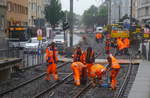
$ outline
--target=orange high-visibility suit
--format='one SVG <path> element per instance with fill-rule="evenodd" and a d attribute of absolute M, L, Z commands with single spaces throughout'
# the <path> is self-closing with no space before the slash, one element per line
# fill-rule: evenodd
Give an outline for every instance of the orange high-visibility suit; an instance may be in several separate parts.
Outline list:
<path fill-rule="evenodd" d="M 101 39 L 102 38 L 102 34 L 98 33 L 95 35 L 96 39 Z"/>
<path fill-rule="evenodd" d="M 124 49 L 125 47 L 125 46 L 121 38 L 119 38 L 117 39 L 117 43 L 118 49 L 119 51 Z"/>
<path fill-rule="evenodd" d="M 93 64 L 95 61 L 94 51 L 92 49 L 91 52 L 87 53 L 89 52 L 87 51 L 83 53 L 83 58 L 82 56 L 83 60 L 82 60 L 84 64 L 86 64 L 88 71 L 88 76 L 90 76 L 91 68 Z M 87 50 L 88 50 L 88 49 L 87 48 Z"/>
<path fill-rule="evenodd" d="M 123 42 L 125 46 L 125 48 L 129 48 L 130 46 L 130 40 L 127 38 L 126 37 L 123 41 Z"/>
<path fill-rule="evenodd" d="M 93 82 L 95 78 L 96 79 L 100 80 L 101 83 L 102 75 L 103 77 L 105 70 L 106 72 L 106 67 L 105 67 L 102 65 L 98 64 L 94 64 L 91 68 L 91 72 L 90 76 L 93 80 Z"/>
<path fill-rule="evenodd" d="M 82 62 L 82 51 L 79 47 L 77 50 L 76 49 L 73 55 L 73 62 L 77 62 L 78 61 Z"/>
<path fill-rule="evenodd" d="M 48 64 L 47 69 L 47 75 L 45 79 L 48 80 L 50 80 L 50 74 L 53 74 L 54 79 L 57 80 L 58 80 L 58 77 L 56 69 L 56 64 L 58 60 L 57 53 L 57 51 L 55 47 L 53 50 L 51 46 L 47 48 L 46 51 L 46 60 Z"/>
<path fill-rule="evenodd" d="M 110 65 L 111 70 L 110 73 L 111 87 L 113 90 L 116 89 L 117 82 L 116 78 L 118 74 L 121 67 L 119 63 L 118 62 L 118 61 L 114 56 L 110 55 L 110 57 L 111 61 L 108 61 Z"/>
<path fill-rule="evenodd" d="M 105 45 L 105 50 L 106 54 L 109 54 L 111 49 L 111 41 L 108 39 L 107 38 Z"/>
<path fill-rule="evenodd" d="M 82 64 L 84 63 L 78 62 L 74 62 L 71 64 L 71 68 L 73 71 L 74 76 L 73 74 L 75 85 L 79 86 L 80 84 L 81 77 L 83 69 L 86 69 L 86 65 Z"/>

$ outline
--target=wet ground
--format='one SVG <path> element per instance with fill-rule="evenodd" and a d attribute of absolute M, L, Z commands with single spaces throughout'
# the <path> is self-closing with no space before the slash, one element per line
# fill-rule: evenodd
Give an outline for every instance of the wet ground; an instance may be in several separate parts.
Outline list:
<path fill-rule="evenodd" d="M 55 81 L 46 81 L 45 82 L 44 77 L 41 78 L 30 84 L 25 86 L 22 88 L 20 88 L 14 92 L 12 92 L 2 97 L 3 98 L 31 98 L 36 94 L 41 91 L 47 88 L 52 85 Z M 47 93 L 43 96 L 40 98 L 72 98 L 79 90 L 79 89 L 83 87 L 84 86 L 77 87 L 73 84 L 73 80 L 72 82 L 73 77 L 70 77 L 66 82 L 55 89 Z M 39 66 L 39 67 L 28 70 L 25 72 L 18 74 L 20 75 L 12 74 L 12 79 L 2 83 L 0 83 L 0 93 L 8 88 L 9 88 L 13 87 L 21 82 L 25 81 L 34 77 L 45 71 L 46 67 L 47 66 Z M 108 88 L 105 88 L 97 86 L 98 87 L 88 89 L 81 97 L 82 98 L 112 98 L 112 96 L 116 93 Z M 86 40 L 81 42 L 79 45 L 81 46 L 83 50 L 87 50 L 85 49 L 90 46 L 93 47 L 94 50 L 96 54 L 102 53 L 101 54 L 98 58 L 103 58 L 103 59 L 107 57 L 107 55 L 105 55 L 104 44 L 102 43 L 97 43 L 95 40 L 95 36 L 91 34 L 88 34 Z M 122 65 L 122 67 L 118 76 L 118 89 L 120 85 L 121 85 L 123 81 L 125 76 L 124 76 L 128 68 L 128 65 Z M 61 79 L 67 75 L 66 73 L 70 73 L 72 72 L 70 66 L 70 64 L 65 64 L 67 65 L 59 69 L 58 70 L 60 78 Z M 138 68 L 133 68 L 133 70 L 132 72 L 134 73 L 132 77 L 134 78 L 136 74 L 135 74 Z M 80 35 L 79 33 L 80 38 L 78 39 L 82 38 L 83 35 Z M 123 57 L 121 58 L 129 58 L 127 57 L 121 56 Z M 119 56 L 116 58 L 120 58 Z M 135 79 L 131 80 L 132 81 Z M 131 85 L 130 86 L 131 88 Z"/>

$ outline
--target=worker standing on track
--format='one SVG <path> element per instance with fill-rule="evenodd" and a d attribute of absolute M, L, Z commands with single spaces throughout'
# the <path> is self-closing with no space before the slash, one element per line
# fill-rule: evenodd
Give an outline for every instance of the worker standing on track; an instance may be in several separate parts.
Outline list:
<path fill-rule="evenodd" d="M 82 79 L 85 80 L 83 79 L 87 77 L 86 73 L 87 73 L 86 65 L 82 64 L 84 63 L 78 62 L 74 62 L 71 64 L 71 68 L 73 71 L 73 75 L 74 73 L 73 78 L 74 76 L 74 81 L 75 85 L 80 86 L 80 83 Z"/>
<path fill-rule="evenodd" d="M 90 77 L 91 79 L 94 87 L 97 83 L 97 81 L 99 85 L 100 84 L 101 86 L 102 82 L 102 78 L 104 75 L 106 71 L 106 67 L 105 67 L 102 65 L 98 64 L 94 64 L 91 68 L 91 76 Z"/>
<path fill-rule="evenodd" d="M 96 42 L 98 43 L 102 41 L 102 34 L 101 33 L 97 33 L 95 36 Z"/>
<path fill-rule="evenodd" d="M 125 48 L 125 44 L 123 43 L 122 38 L 117 38 L 117 47 L 118 53 L 116 54 L 122 55 Z"/>
<path fill-rule="evenodd" d="M 80 61 L 81 63 L 82 59 L 82 51 L 81 47 L 77 47 L 73 55 L 73 62 L 75 62 Z"/>
<path fill-rule="evenodd" d="M 110 69 L 110 79 L 111 83 L 111 87 L 114 91 L 116 88 L 117 82 L 117 78 L 116 80 L 118 74 L 121 67 L 120 64 L 119 64 L 117 59 L 113 56 L 111 55 L 113 54 L 109 54 L 108 58 L 107 59 L 109 64 L 108 68 Z"/>
<path fill-rule="evenodd" d="M 106 55 L 107 54 L 111 53 L 110 52 L 111 47 L 111 43 L 110 39 L 106 39 L 105 48 Z"/>
<path fill-rule="evenodd" d="M 86 48 L 88 49 L 83 53 L 83 63 L 86 64 L 88 71 L 88 76 L 90 76 L 91 68 L 95 61 L 95 56 L 94 52 L 91 47 Z"/>
<path fill-rule="evenodd" d="M 54 80 L 59 80 L 57 73 L 57 72 L 56 68 L 57 70 L 56 65 L 58 60 L 56 46 L 55 48 L 55 44 L 53 41 L 48 48 L 46 50 L 46 60 L 48 64 L 47 69 L 47 74 L 45 80 L 50 80 L 50 74 L 52 74 L 54 78 Z"/>
<path fill-rule="evenodd" d="M 123 39 L 123 42 L 125 46 L 125 49 L 124 50 L 125 54 L 129 55 L 128 49 L 130 46 L 130 40 L 128 38 L 124 38 L 126 39 Z"/>

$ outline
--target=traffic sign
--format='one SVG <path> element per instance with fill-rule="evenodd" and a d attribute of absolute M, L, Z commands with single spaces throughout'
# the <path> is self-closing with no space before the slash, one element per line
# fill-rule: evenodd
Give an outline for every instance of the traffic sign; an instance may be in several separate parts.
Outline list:
<path fill-rule="evenodd" d="M 37 38 L 38 40 L 42 40 L 42 29 L 38 29 L 37 32 Z"/>

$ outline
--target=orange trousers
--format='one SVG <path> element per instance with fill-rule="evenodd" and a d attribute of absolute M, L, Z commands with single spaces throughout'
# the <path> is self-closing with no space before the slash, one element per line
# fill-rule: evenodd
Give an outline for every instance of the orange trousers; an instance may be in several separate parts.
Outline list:
<path fill-rule="evenodd" d="M 54 80 L 58 80 L 58 77 L 56 65 L 55 63 L 51 63 L 53 64 L 49 64 L 47 68 L 47 73 L 46 80 L 50 80 L 50 74 L 52 74 L 54 78 Z"/>
<path fill-rule="evenodd" d="M 74 75 L 73 74 L 75 84 L 78 86 L 80 85 L 80 75 L 81 77 L 80 69 L 77 67 L 72 67 L 72 68 Z"/>
<path fill-rule="evenodd" d="M 93 64 L 86 64 L 88 72 L 88 77 L 90 77 L 91 71 L 91 66 L 92 68 Z"/>
<path fill-rule="evenodd" d="M 111 87 L 114 91 L 116 89 L 117 81 L 117 79 L 116 79 L 120 69 L 113 69 L 112 68 L 110 77 L 111 79 Z"/>

